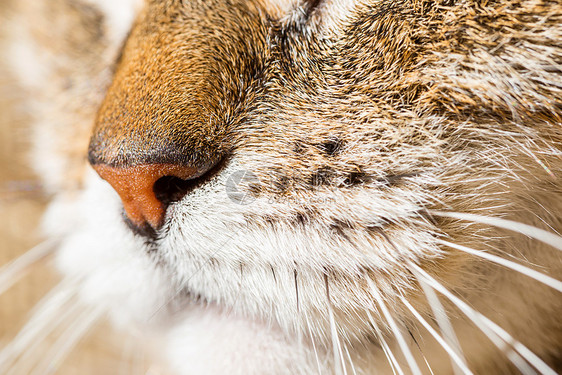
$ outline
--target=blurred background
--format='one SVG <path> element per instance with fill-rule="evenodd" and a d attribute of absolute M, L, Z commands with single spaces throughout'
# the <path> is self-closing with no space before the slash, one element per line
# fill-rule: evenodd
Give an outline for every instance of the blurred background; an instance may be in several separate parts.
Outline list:
<path fill-rule="evenodd" d="M 28 163 L 27 152 L 30 146 L 29 114 L 25 104 L 25 93 L 17 85 L 7 68 L 6 59 L 7 50 L 2 43 L 7 32 L 5 19 L 9 16 L 15 2 L 11 0 L 0 0 L 0 273 L 5 265 L 42 241 L 39 229 L 40 218 L 48 200 Z M 136 343 L 113 332 L 107 325 L 102 323 L 97 325 L 78 345 L 62 363 L 51 363 L 50 369 L 41 369 L 38 373 L 71 374 L 147 374 L 146 362 Z M 0 295 L 0 362 L 2 355 L 1 350 L 13 339 L 29 318 L 34 305 L 60 280 L 50 266 L 50 261 L 36 266 L 18 282 Z M 37 349 L 24 357 L 19 357 L 18 363 L 26 362 L 26 367 L 32 367 L 45 360 L 51 348 L 67 327 L 61 327 L 38 345 Z M 11 365 L 11 373 L 17 374 L 28 373 L 17 366 Z M 0 284 L 0 290 L 4 289 Z"/>

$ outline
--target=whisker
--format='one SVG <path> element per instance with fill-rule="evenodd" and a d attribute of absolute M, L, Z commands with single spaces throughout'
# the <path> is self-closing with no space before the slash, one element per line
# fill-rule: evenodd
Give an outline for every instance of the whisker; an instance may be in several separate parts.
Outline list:
<path fill-rule="evenodd" d="M 47 336 L 68 316 L 75 312 L 72 305 L 67 309 L 63 308 L 69 304 L 71 298 L 75 295 L 75 291 L 69 288 L 69 280 L 64 280 L 51 290 L 36 306 L 33 310 L 31 317 L 28 321 L 15 337 L 0 352 L 0 373 L 6 373 L 6 368 L 16 362 L 22 352 L 31 353 L 36 346 L 40 345 Z"/>
<path fill-rule="evenodd" d="M 421 353 L 423 358 L 426 365 L 429 370 L 431 375 L 435 375 L 428 361 L 427 360 L 426 356 L 422 353 Z M 421 352 L 421 348 L 419 348 L 419 345 L 418 348 L 420 349 L 420 353 Z"/>
<path fill-rule="evenodd" d="M 404 375 L 404 373 L 398 362 L 396 358 L 390 349 L 383 335 L 378 326 L 375 322 L 370 311 L 367 311 L 368 318 L 371 324 L 375 330 L 376 335 L 380 342 L 384 353 L 390 365 L 394 375 L 396 375 L 396 370 L 400 375 Z"/>
<path fill-rule="evenodd" d="M 444 337 L 450 346 L 457 354 L 459 358 L 461 358 L 462 362 L 466 364 L 466 360 L 463 355 L 461 346 L 450 322 L 447 313 L 434 290 L 421 281 L 420 283 L 432 310 L 438 325 Z M 457 365 L 453 361 L 453 370 L 456 375 L 459 371 Z"/>
<path fill-rule="evenodd" d="M 294 278 L 295 292 L 296 306 L 297 314 L 300 318 L 301 313 L 299 295 L 298 273 L 296 268 L 295 267 L 293 274 Z M 302 329 L 297 328 L 297 340 L 298 344 L 302 347 L 303 344 Z M 296 324 L 300 325 L 300 319 Z"/>
<path fill-rule="evenodd" d="M 439 334 L 415 309 L 407 300 L 404 296 L 400 296 L 401 300 L 414 316 L 429 332 L 443 348 L 452 359 L 458 367 L 462 370 L 464 374 L 473 374 L 468 368 L 464 359 L 460 357 L 458 353 L 450 346 L 448 342 L 443 339 Z"/>
<path fill-rule="evenodd" d="M 309 318 L 306 312 L 305 313 L 305 319 L 309 334 L 312 344 L 317 366 L 318 374 L 320 375 L 322 374 L 319 356 L 318 354 L 318 350 L 316 346 L 314 335 L 313 335 L 310 323 Z"/>
<path fill-rule="evenodd" d="M 486 224 L 520 233 L 545 243 L 559 250 L 562 250 L 562 237 L 558 235 L 530 225 L 510 220 L 499 218 L 467 213 L 447 212 L 435 210 L 427 210 L 432 215 L 446 217 Z"/>
<path fill-rule="evenodd" d="M 53 253 L 56 248 L 58 241 L 53 239 L 49 239 L 42 242 L 10 262 L 0 268 L 0 294 L 2 294 L 23 277 L 30 269 L 34 265 L 46 259 L 49 255 Z"/>
<path fill-rule="evenodd" d="M 353 375 L 357 375 L 357 374 L 353 361 L 349 352 L 348 347 L 347 345 L 344 345 L 344 350 L 345 348 L 346 355 L 351 366 L 351 369 L 353 373 Z"/>
<path fill-rule="evenodd" d="M 65 331 L 60 336 L 44 358 L 44 359 L 36 368 L 32 375 L 39 374 L 45 375 L 54 373 L 67 356 L 76 345 L 86 334 L 90 330 L 94 324 L 101 316 L 103 310 L 100 308 L 89 311 L 83 312 L 73 323 L 69 325 Z"/>
<path fill-rule="evenodd" d="M 60 327 L 64 324 L 68 324 L 69 321 L 75 321 L 83 310 L 83 308 L 75 304 L 71 304 L 69 308 L 49 321 L 50 323 L 45 329 L 33 337 L 33 341 L 27 346 L 25 348 L 23 352 L 19 351 L 14 358 L 14 360 L 11 365 L 11 370 L 7 375 L 29 374 L 36 363 L 35 359 L 38 357 L 37 351 L 40 350 L 41 345 L 45 343 L 48 337 Z"/>
<path fill-rule="evenodd" d="M 373 293 L 375 298 L 392 330 L 405 357 L 408 364 L 414 375 L 421 375 L 421 372 L 408 346 L 395 321 L 386 306 L 378 290 L 370 278 L 366 278 L 369 285 L 370 289 Z"/>
<path fill-rule="evenodd" d="M 328 305 L 329 320 L 331 332 L 333 349 L 334 360 L 334 364 L 335 368 L 337 374 L 342 374 L 347 375 L 343 353 L 336 326 L 332 304 L 329 291 L 329 286 L 328 275 L 324 274 L 326 293 Z"/>
<path fill-rule="evenodd" d="M 492 342 L 496 346 L 505 353 L 515 366 L 524 374 L 534 373 L 524 360 L 528 362 L 543 374 L 556 375 L 555 371 L 551 369 L 548 365 L 521 343 L 515 339 L 495 323 L 471 307 L 466 303 L 449 291 L 436 280 L 413 262 L 409 261 L 408 263 L 411 268 L 412 272 L 416 273 L 418 278 L 422 279 L 426 282 L 433 288 L 441 293 L 457 306 Z M 510 349 L 508 353 L 507 349 Z"/>
<path fill-rule="evenodd" d="M 452 248 L 477 256 L 511 269 L 536 280 L 562 293 L 562 282 L 549 276 L 517 263 L 486 252 L 487 251 L 473 249 L 462 245 L 458 245 L 441 239 L 436 239 L 437 242 Z"/>
<path fill-rule="evenodd" d="M 414 342 L 416 346 L 426 365 L 426 366 L 430 372 L 431 375 L 434 375 L 432 368 L 427 359 L 415 337 L 411 331 L 412 330 L 408 329 L 408 332 L 410 336 Z"/>
<path fill-rule="evenodd" d="M 294 269 L 294 276 L 295 294 L 296 304 L 297 312 L 300 312 L 299 290 L 298 283 L 298 274 L 296 269 Z"/>
<path fill-rule="evenodd" d="M 83 311 L 83 307 L 76 304 L 71 304 L 65 311 L 51 319 L 49 324 L 43 331 L 39 332 L 37 336 L 33 337 L 33 341 L 27 346 L 23 352 L 18 353 L 11 367 L 11 371 L 7 375 L 30 374 L 33 368 L 36 366 L 37 362 L 44 354 L 42 345 L 50 343 L 47 340 L 50 335 L 56 335 L 55 332 L 60 328 L 69 325 L 69 322 L 75 322 Z"/>

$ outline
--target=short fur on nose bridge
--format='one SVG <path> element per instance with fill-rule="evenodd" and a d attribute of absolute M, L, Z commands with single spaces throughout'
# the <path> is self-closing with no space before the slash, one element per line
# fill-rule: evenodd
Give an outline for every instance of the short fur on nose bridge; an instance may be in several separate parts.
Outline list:
<path fill-rule="evenodd" d="M 148 223 L 152 228 L 157 229 L 163 224 L 166 208 L 166 204 L 160 201 L 156 196 L 154 190 L 154 186 L 157 180 L 166 176 L 171 176 L 183 179 L 188 179 L 196 177 L 199 169 L 186 166 L 171 164 L 153 164 L 139 165 L 128 167 L 114 167 L 103 164 L 96 164 L 93 167 L 100 176 L 109 183 L 119 195 L 122 201 L 127 216 L 132 223 L 138 227 L 143 227 Z"/>

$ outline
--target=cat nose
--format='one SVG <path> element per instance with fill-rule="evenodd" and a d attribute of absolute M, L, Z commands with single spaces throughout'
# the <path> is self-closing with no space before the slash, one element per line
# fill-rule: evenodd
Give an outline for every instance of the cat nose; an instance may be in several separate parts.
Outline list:
<path fill-rule="evenodd" d="M 163 225 L 166 209 L 170 203 L 180 200 L 186 193 L 192 181 L 205 172 L 196 168 L 183 165 L 169 164 L 149 164 L 121 167 L 116 167 L 105 164 L 94 164 L 93 167 L 100 176 L 109 183 L 120 196 L 127 218 L 137 231 L 142 234 L 152 233 Z"/>

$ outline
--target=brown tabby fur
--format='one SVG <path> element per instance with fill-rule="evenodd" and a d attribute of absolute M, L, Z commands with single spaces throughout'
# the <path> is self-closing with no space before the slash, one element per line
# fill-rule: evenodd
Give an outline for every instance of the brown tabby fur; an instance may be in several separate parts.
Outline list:
<path fill-rule="evenodd" d="M 45 20 L 44 13 L 62 18 L 30 27 L 38 34 L 31 37 L 44 44 L 51 88 L 37 87 L 39 97 L 58 96 L 68 117 L 48 130 L 70 174 L 47 179 L 54 190 L 68 184 L 74 186 L 84 164 L 88 135 L 93 126 L 88 155 L 90 163 L 122 167 L 150 163 L 182 163 L 202 169 L 236 156 L 244 165 L 250 165 L 261 183 L 244 187 L 255 196 L 294 198 L 335 191 L 351 197 L 359 189 L 388 193 L 388 201 L 395 206 L 368 220 L 355 207 L 343 205 L 327 212 L 313 205 L 279 213 L 247 213 L 245 220 L 267 227 L 286 225 L 305 229 L 311 224 L 331 230 L 340 239 L 352 241 L 362 236 L 383 240 L 380 228 L 391 234 L 403 228 L 431 231 L 471 247 L 494 249 L 516 255 L 522 244 L 546 253 L 545 247 L 531 244 L 527 238 L 477 225 L 463 225 L 454 220 L 431 218 L 426 209 L 454 210 L 510 218 L 540 227 L 562 231 L 562 3 L 558 1 L 421 1 L 359 1 L 351 12 L 330 18 L 330 2 L 302 2 L 281 19 L 277 6 L 253 1 L 150 1 L 142 10 L 124 46 L 110 43 L 104 33 L 103 20 L 96 10 L 78 2 L 55 0 L 37 4 L 25 2 L 34 20 Z M 492 266 L 470 261 L 466 255 L 441 249 L 450 256 L 422 264 L 445 284 L 462 295 L 470 289 L 470 303 L 483 313 L 503 321 L 508 331 L 554 366 L 561 366 L 562 323 L 552 312 L 562 310 L 560 295 L 548 289 L 527 289 L 524 281 L 503 282 L 508 275 Z M 477 373 L 515 372 L 507 361 L 497 360 L 498 353 L 477 334 L 462 328 L 457 333 L 472 354 L 468 360 Z M 560 278 L 562 271 L 558 254 L 527 257 L 530 263 L 550 264 L 549 275 Z M 334 264 L 334 280 L 357 301 L 366 287 L 359 282 L 355 291 Z M 405 200 L 420 207 L 419 217 L 403 217 L 396 211 Z M 360 326 L 350 340 L 365 343 L 371 339 Z M 510 306 L 521 313 L 505 316 L 492 305 Z M 60 112 L 62 108 L 46 108 L 44 113 Z M 391 280 L 397 275 L 386 274 L 380 278 Z"/>

